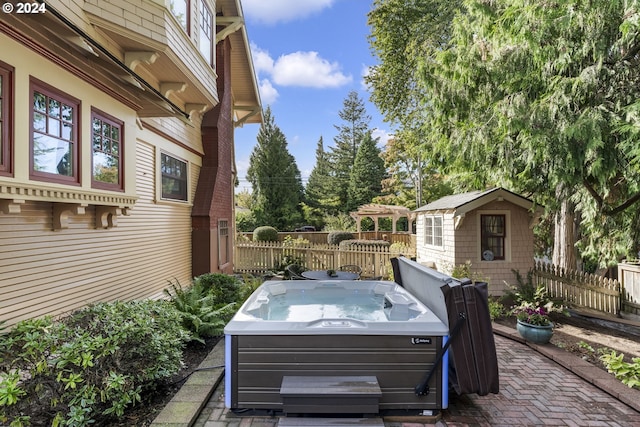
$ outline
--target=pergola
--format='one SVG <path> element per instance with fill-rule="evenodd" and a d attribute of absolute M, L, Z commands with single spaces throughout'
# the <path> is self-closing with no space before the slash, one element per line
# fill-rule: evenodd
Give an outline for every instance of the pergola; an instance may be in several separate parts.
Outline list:
<path fill-rule="evenodd" d="M 413 224 L 416 215 L 408 208 L 402 206 L 375 204 L 366 204 L 359 207 L 357 211 L 350 213 L 350 216 L 357 222 L 357 233 L 361 232 L 361 219 L 368 217 L 372 219 L 374 223 L 374 230 L 378 233 L 378 218 L 392 218 L 392 233 L 397 233 L 397 221 L 405 216 L 408 220 L 409 230 L 413 230 Z"/>

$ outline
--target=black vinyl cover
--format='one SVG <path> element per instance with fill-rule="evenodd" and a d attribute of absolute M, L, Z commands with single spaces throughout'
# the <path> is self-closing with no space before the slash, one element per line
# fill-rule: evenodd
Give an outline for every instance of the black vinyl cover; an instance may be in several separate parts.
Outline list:
<path fill-rule="evenodd" d="M 473 284 L 462 281 L 461 284 L 455 283 L 447 284 L 441 287 L 447 308 L 451 343 L 449 349 L 449 380 L 455 391 L 459 394 L 477 393 L 482 396 L 491 393 L 499 393 L 499 378 L 497 358 L 488 305 L 488 283 L 480 282 Z M 453 329 L 461 315 L 465 318 L 457 334 L 453 335 Z"/>

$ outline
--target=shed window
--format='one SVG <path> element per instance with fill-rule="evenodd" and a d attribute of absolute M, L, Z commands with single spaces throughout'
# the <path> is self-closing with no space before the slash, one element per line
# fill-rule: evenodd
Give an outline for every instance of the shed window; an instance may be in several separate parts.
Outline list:
<path fill-rule="evenodd" d="M 481 215 L 481 259 L 485 261 L 501 260 L 505 260 L 506 220 L 506 215 Z"/>
<path fill-rule="evenodd" d="M 442 247 L 443 245 L 443 227 L 442 229 L 443 220 L 442 216 L 425 216 L 425 238 L 424 243 L 427 245 Z"/>
<path fill-rule="evenodd" d="M 187 186 L 187 163 L 181 160 L 161 152 L 162 195 L 162 198 L 167 199 L 183 201 L 188 201 Z"/>
<path fill-rule="evenodd" d="M 79 153 L 79 112 L 80 102 L 54 89 L 32 81 L 31 90 L 32 105 L 31 110 L 31 124 L 32 128 L 30 145 L 31 157 L 31 174 L 32 178 L 49 181 L 65 183 L 79 183 L 78 163 Z"/>

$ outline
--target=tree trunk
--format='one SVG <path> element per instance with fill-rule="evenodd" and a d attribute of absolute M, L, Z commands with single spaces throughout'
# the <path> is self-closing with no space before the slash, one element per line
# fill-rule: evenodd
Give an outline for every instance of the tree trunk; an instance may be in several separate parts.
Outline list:
<path fill-rule="evenodd" d="M 577 259 L 576 238 L 575 207 L 566 197 L 562 197 L 561 207 L 560 211 L 555 214 L 554 221 L 554 243 L 552 259 L 553 264 L 562 268 L 572 270 L 577 270 Z"/>

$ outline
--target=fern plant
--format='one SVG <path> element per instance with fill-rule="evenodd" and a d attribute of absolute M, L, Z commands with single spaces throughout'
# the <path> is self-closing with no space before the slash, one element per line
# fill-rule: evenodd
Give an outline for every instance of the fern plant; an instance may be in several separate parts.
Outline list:
<path fill-rule="evenodd" d="M 233 314 L 237 302 L 230 302 L 225 305 L 220 306 L 217 302 L 217 295 L 207 291 L 204 285 L 201 281 L 195 281 L 191 287 L 184 289 L 176 279 L 176 283 L 170 282 L 170 289 L 165 289 L 164 292 L 171 300 L 176 309 L 181 313 L 183 326 L 193 334 L 193 340 L 204 343 L 203 337 L 208 337 L 222 334 L 224 327 Z"/>

